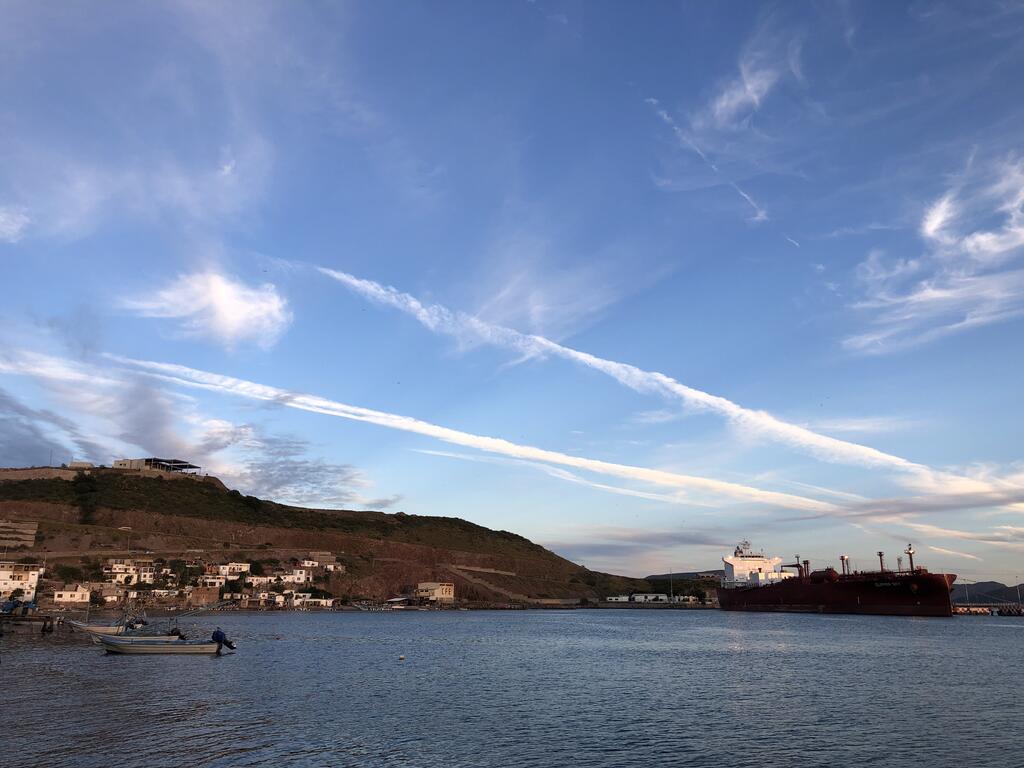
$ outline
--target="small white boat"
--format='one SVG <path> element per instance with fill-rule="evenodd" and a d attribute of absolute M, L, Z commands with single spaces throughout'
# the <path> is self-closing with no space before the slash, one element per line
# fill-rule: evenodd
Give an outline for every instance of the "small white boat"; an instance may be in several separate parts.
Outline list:
<path fill-rule="evenodd" d="M 96 635 L 121 635 L 127 630 L 126 626 L 122 623 L 111 625 L 89 624 L 88 623 L 69 619 L 66 623 L 76 630 L 83 631 Z"/>
<path fill-rule="evenodd" d="M 131 654 L 200 654 L 215 655 L 221 653 L 221 649 L 227 645 L 208 640 L 184 640 L 175 638 L 145 637 L 120 637 L 101 635 L 97 639 L 108 653 Z"/>

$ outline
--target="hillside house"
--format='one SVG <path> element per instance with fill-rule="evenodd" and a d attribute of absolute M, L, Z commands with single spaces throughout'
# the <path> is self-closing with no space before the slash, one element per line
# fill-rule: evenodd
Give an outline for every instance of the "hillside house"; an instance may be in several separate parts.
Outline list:
<path fill-rule="evenodd" d="M 113 558 L 108 560 L 103 569 L 105 580 L 111 582 L 119 584 L 152 584 L 155 580 L 156 570 L 152 559 Z"/>
<path fill-rule="evenodd" d="M 0 562 L 0 599 L 8 598 L 14 592 L 20 589 L 23 601 L 35 601 L 38 582 L 45 569 L 42 565 L 7 562 Z"/>
<path fill-rule="evenodd" d="M 81 584 L 77 584 L 72 587 L 66 585 L 62 588 L 54 592 L 54 603 L 57 605 L 79 605 L 89 603 L 91 593 L 88 587 Z"/>

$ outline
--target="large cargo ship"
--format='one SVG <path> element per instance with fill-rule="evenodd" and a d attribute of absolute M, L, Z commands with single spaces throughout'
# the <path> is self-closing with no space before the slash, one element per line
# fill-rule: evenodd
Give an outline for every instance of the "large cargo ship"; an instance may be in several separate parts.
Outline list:
<path fill-rule="evenodd" d="M 731 557 L 724 557 L 725 573 L 717 593 L 720 607 L 724 610 L 861 614 L 944 617 L 952 616 L 951 590 L 956 574 L 931 573 L 913 563 L 914 549 L 908 545 L 909 568 L 904 569 L 901 561 L 896 570 L 885 568 L 884 553 L 879 552 L 879 571 L 853 571 L 847 556 L 840 556 L 841 573 L 831 567 L 811 572 L 809 562 L 798 557 L 790 564 L 782 564 L 781 558 L 751 552 L 749 542 L 741 542 Z"/>

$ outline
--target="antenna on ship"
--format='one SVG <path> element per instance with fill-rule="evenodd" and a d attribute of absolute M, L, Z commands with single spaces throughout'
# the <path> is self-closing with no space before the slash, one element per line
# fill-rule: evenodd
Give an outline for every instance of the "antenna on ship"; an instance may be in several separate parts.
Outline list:
<path fill-rule="evenodd" d="M 913 549 L 912 544 L 908 543 L 907 547 L 904 551 L 909 557 L 910 568 L 910 572 L 913 573 L 914 569 L 913 555 L 915 554 L 915 550 Z"/>
<path fill-rule="evenodd" d="M 878 551 L 877 556 L 879 557 L 880 567 L 880 571 L 885 572 L 884 559 L 884 551 Z"/>

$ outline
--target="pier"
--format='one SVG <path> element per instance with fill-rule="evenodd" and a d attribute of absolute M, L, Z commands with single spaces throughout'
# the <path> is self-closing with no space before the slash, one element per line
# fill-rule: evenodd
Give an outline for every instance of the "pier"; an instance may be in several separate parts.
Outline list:
<path fill-rule="evenodd" d="M 55 621 L 54 617 L 50 615 L 32 614 L 26 615 L 4 614 L 0 614 L 0 635 L 9 628 L 28 627 L 34 631 L 38 630 L 39 634 L 51 633 L 54 629 Z"/>

